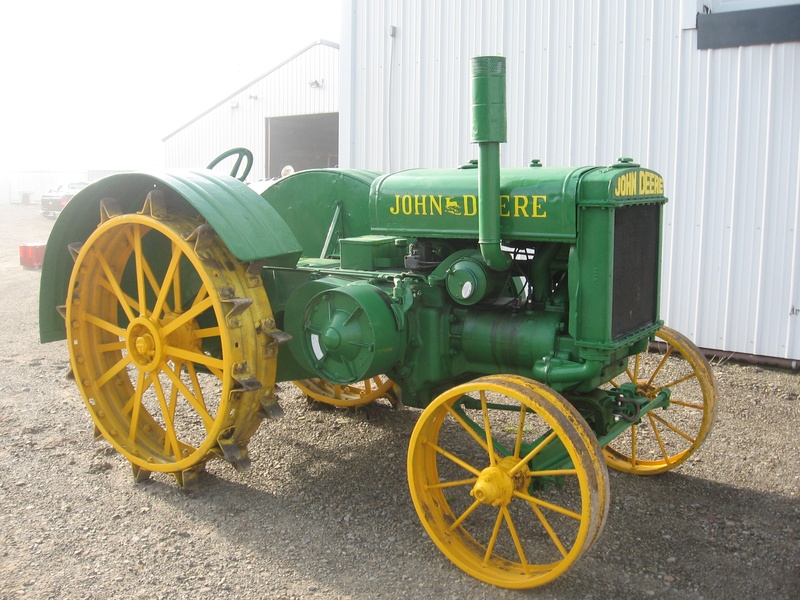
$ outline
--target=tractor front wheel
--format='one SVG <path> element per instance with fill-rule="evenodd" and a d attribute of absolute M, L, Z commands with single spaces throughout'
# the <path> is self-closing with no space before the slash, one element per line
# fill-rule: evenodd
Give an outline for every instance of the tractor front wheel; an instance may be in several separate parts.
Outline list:
<path fill-rule="evenodd" d="M 609 383 L 615 387 L 626 382 L 633 382 L 639 395 L 653 398 L 663 390 L 670 390 L 670 401 L 667 407 L 649 412 L 623 434 L 604 447 L 604 453 L 608 466 L 623 472 L 644 475 L 657 474 L 671 470 L 687 460 L 700 446 L 710 431 L 716 413 L 716 392 L 714 378 L 708 362 L 697 347 L 683 335 L 667 327 L 662 327 L 656 334 L 656 340 L 647 351 L 630 358 L 626 373 Z"/>
<path fill-rule="evenodd" d="M 562 396 L 535 381 L 515 376 L 487 376 L 456 387 L 439 396 L 423 412 L 413 432 L 408 453 L 408 478 L 412 498 L 422 524 L 439 549 L 462 570 L 486 583 L 505 588 L 528 588 L 548 583 L 563 573 L 590 547 L 600 533 L 607 513 L 609 497 L 607 473 L 597 441 L 583 418 Z"/>

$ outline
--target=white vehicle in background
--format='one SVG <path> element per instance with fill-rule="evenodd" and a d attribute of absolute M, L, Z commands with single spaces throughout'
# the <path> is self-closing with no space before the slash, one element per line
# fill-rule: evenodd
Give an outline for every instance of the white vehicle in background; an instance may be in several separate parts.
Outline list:
<path fill-rule="evenodd" d="M 42 195 L 41 200 L 41 212 L 46 217 L 55 218 L 74 195 L 89 184 L 85 182 L 75 182 L 58 185 L 58 187 Z"/>

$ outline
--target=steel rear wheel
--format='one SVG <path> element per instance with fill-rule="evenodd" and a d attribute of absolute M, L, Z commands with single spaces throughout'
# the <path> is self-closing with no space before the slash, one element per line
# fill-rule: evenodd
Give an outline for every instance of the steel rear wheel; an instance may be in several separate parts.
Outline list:
<path fill-rule="evenodd" d="M 262 411 L 274 405 L 275 353 L 269 343 L 274 324 L 267 296 L 258 276 L 249 275 L 208 226 L 189 217 L 138 213 L 107 216 L 78 251 L 68 290 L 66 320 L 72 369 L 98 434 L 103 437 L 131 463 L 137 480 L 157 471 L 173 474 L 181 486 L 188 484 L 210 458 L 223 457 L 238 468 L 248 467 L 247 443 L 261 421 Z"/>
<path fill-rule="evenodd" d="M 411 437 L 408 456 L 408 474 L 411 497 L 424 528 L 442 552 L 463 571 L 484 582 L 504 588 L 528 588 L 548 583 L 563 573 L 591 546 L 601 531 L 608 509 L 609 497 L 606 467 L 596 439 L 579 413 L 561 395 L 529 379 L 513 376 L 488 376 L 454 388 L 439 396 L 423 412 Z"/>
<path fill-rule="evenodd" d="M 339 385 L 317 378 L 295 381 L 294 384 L 302 390 L 309 398 L 322 403 L 345 408 L 349 408 L 366 405 L 390 393 L 394 385 L 393 381 L 382 374 L 351 385 Z"/>
<path fill-rule="evenodd" d="M 664 326 L 656 335 L 661 344 L 652 344 L 648 351 L 630 358 L 627 372 L 609 383 L 615 387 L 628 381 L 634 382 L 640 395 L 653 397 L 665 388 L 671 391 L 669 407 L 650 412 L 623 434 L 604 447 L 605 458 L 610 467 L 623 472 L 642 475 L 658 474 L 672 469 L 681 464 L 699 448 L 712 427 L 716 410 L 716 392 L 714 378 L 709 364 L 698 348 L 683 335 Z"/>

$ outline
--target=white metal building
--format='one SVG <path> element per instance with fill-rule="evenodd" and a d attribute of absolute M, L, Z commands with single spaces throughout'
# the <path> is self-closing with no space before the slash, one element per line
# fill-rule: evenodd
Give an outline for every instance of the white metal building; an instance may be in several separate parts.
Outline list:
<path fill-rule="evenodd" d="M 296 170 L 315 167 L 330 167 L 338 165 L 339 83 L 339 45 L 321 40 L 308 46 L 234 93 L 165 138 L 165 167 L 170 168 L 203 168 L 215 157 L 232 147 L 245 147 L 252 151 L 255 157 L 253 169 L 247 180 L 252 181 L 278 176 L 285 165 L 291 164 Z"/>
<path fill-rule="evenodd" d="M 470 141 L 469 58 L 480 55 L 507 56 L 509 141 L 501 148 L 503 166 L 525 165 L 534 157 L 551 166 L 609 164 L 626 155 L 663 174 L 670 199 L 665 214 L 662 282 L 662 318 L 703 347 L 735 353 L 800 361 L 800 41 L 730 42 L 733 47 L 698 49 L 705 44 L 703 4 L 711 6 L 713 25 L 718 23 L 715 11 L 763 6 L 763 0 L 572 0 L 346 0 L 342 34 L 340 156 L 342 166 L 391 171 L 414 167 L 453 167 L 478 156 Z M 791 36 L 800 31 L 796 10 L 782 19 Z M 744 29 L 758 31 L 757 22 Z"/>

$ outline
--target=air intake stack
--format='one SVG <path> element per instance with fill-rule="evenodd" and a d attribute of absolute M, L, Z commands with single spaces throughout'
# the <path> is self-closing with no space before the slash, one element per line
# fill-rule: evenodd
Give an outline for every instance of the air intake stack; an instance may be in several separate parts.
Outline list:
<path fill-rule="evenodd" d="M 501 248 L 500 227 L 500 171 L 499 144 L 507 141 L 505 57 L 486 56 L 472 58 L 472 143 L 479 143 L 479 159 L 478 166 L 479 186 L 478 197 L 479 243 L 482 255 L 487 265 L 493 270 L 504 271 L 510 267 L 511 259 Z"/>

